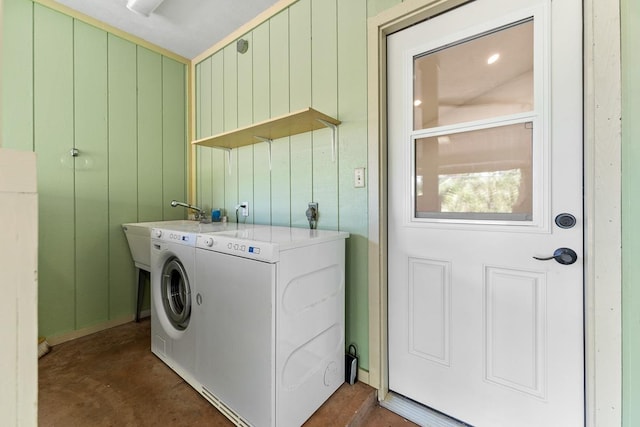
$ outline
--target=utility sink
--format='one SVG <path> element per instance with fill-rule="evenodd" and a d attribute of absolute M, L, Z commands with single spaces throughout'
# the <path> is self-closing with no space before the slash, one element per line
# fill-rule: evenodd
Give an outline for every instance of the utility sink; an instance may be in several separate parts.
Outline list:
<path fill-rule="evenodd" d="M 190 220 L 171 220 L 169 221 L 160 221 L 122 224 L 122 227 L 127 239 L 133 260 L 136 267 L 150 272 L 150 246 L 151 232 L 152 228 L 164 228 L 187 232 L 209 232 L 224 228 L 223 223 L 202 223 L 198 221 Z"/>

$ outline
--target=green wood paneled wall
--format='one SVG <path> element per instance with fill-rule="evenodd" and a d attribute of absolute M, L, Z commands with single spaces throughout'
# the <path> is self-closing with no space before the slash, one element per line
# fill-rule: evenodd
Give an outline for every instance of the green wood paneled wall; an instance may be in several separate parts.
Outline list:
<path fill-rule="evenodd" d="M 114 36 L 108 36 L 108 70 L 109 106 L 108 115 L 109 154 L 108 159 L 110 169 L 119 172 L 109 174 L 109 275 L 110 279 L 109 300 L 111 316 L 118 317 L 131 313 L 131 267 L 123 268 L 122 265 L 129 265 L 131 259 L 126 241 L 122 237 L 121 224 L 129 222 L 131 218 L 137 218 L 138 213 L 137 150 L 137 75 L 131 71 L 136 69 L 136 45 Z"/>
<path fill-rule="evenodd" d="M 622 0 L 621 5 L 622 41 L 622 160 L 622 261 L 623 275 L 622 304 L 623 322 L 622 326 L 623 358 L 623 403 L 622 401 L 623 426 L 628 427 L 640 425 L 640 345 L 640 266 L 638 259 L 640 255 L 640 228 L 637 219 L 640 215 L 640 194 L 637 187 L 640 182 L 640 170 L 637 166 L 640 162 L 640 122 L 636 119 L 640 113 L 640 80 L 637 75 L 640 68 L 640 53 L 637 48 L 637 41 L 640 37 L 640 4 L 633 0 Z"/>
<path fill-rule="evenodd" d="M 74 146 L 73 65 L 73 20 L 65 16 L 45 8 L 35 7 L 33 20 L 34 30 L 33 56 L 34 92 L 34 145 L 37 156 L 38 189 L 39 197 L 39 333 L 43 335 L 58 331 L 62 332 L 73 330 L 76 324 L 75 251 L 75 199 L 74 161 L 68 152 Z"/>
<path fill-rule="evenodd" d="M 3 40 L 2 53 L 3 57 L 2 70 L 2 94 L 3 146 L 23 150 L 33 150 L 33 28 L 32 5 L 30 1 L 3 0 Z M 6 19 L 9 15 L 13 19 Z"/>
<path fill-rule="evenodd" d="M 368 12 L 366 16 L 371 17 L 376 15 L 391 7 L 403 2 L 405 0 L 368 0 Z"/>
<path fill-rule="evenodd" d="M 368 370 L 368 333 L 367 188 L 353 188 L 353 169 L 367 166 L 367 88 L 366 83 L 367 17 L 400 1 L 342 0 L 300 0 L 241 37 L 249 41 L 249 51 L 244 54 L 237 53 L 235 41 L 196 65 L 196 139 L 209 136 L 311 106 L 342 121 L 338 131 L 338 150 L 333 160 L 331 146 L 331 130 L 325 129 L 275 140 L 272 145 L 272 162 L 269 168 L 268 145 L 262 142 L 231 151 L 229 163 L 226 151 L 203 147 L 197 148 L 196 192 L 198 204 L 207 209 L 214 207 L 225 208 L 230 221 L 235 221 L 235 206 L 242 201 L 250 202 L 250 216 L 246 222 L 302 227 L 308 227 L 305 212 L 309 201 L 319 202 L 319 228 L 345 230 L 352 235 L 347 241 L 346 302 L 346 342 L 356 343 L 361 353 L 361 366 Z"/>
<path fill-rule="evenodd" d="M 75 192 L 75 301 L 76 327 L 83 327 L 109 320 L 109 302 L 108 265 L 108 244 L 103 244 L 108 233 L 108 143 L 107 108 L 108 104 L 107 65 L 107 33 L 79 21 L 73 20 L 73 91 L 71 100 L 73 104 L 74 146 L 80 150 L 80 154 L 75 160 L 74 180 Z M 45 75 L 46 71 L 36 67 L 37 73 Z M 36 144 L 36 152 L 39 146 L 38 140 Z"/>
<path fill-rule="evenodd" d="M 133 315 L 135 308 L 136 276 L 121 224 L 128 222 L 184 218 L 184 210 L 169 207 L 170 199 L 186 199 L 186 65 L 175 61 L 44 6 L 23 0 L 4 0 L 3 33 L 3 143 L 5 147 L 36 151 L 38 158 L 39 226 L 39 334 L 51 337 Z M 80 150 L 77 158 L 69 155 L 72 148 Z"/>

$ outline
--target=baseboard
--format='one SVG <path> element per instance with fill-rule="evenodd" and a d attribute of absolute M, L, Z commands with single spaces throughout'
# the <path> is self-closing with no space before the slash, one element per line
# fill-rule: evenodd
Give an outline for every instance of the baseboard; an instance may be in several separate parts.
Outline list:
<path fill-rule="evenodd" d="M 60 335 L 51 337 L 46 337 L 47 342 L 52 346 L 56 345 L 92 334 L 98 332 L 125 324 L 135 320 L 135 315 L 128 315 L 101 323 Z M 150 317 L 150 310 L 143 310 L 140 314 L 140 318 Z"/>
<path fill-rule="evenodd" d="M 377 387 L 371 385 L 369 382 L 369 372 L 360 368 L 358 368 L 357 380 L 375 388 Z"/>

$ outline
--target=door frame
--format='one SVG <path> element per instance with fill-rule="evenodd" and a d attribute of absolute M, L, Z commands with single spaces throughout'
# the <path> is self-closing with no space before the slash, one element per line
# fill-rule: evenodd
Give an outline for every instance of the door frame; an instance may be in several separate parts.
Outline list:
<path fill-rule="evenodd" d="M 587 426 L 606 425 L 621 425 L 622 404 L 621 277 L 621 124 L 620 4 L 615 0 L 583 0 L 584 187 L 585 319 L 585 417 Z M 387 195 L 386 50 L 386 36 L 467 2 L 469 0 L 406 0 L 368 20 L 368 116 L 369 246 L 368 250 L 369 280 L 369 362 L 368 383 L 378 389 L 378 399 L 383 400 L 388 392 L 387 321 Z"/>

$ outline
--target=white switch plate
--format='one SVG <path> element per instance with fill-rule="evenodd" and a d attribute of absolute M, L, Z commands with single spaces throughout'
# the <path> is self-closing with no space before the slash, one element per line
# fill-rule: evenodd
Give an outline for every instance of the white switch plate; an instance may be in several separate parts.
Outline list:
<path fill-rule="evenodd" d="M 354 187 L 359 188 L 365 187 L 365 169 L 366 168 L 363 167 L 359 168 L 355 168 L 354 173 Z"/>

